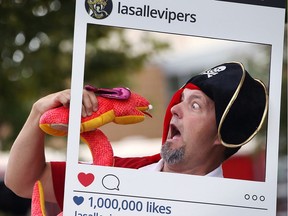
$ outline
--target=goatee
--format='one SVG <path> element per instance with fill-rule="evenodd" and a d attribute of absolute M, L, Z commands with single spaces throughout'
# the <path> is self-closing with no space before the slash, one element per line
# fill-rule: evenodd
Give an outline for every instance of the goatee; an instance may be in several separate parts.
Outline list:
<path fill-rule="evenodd" d="M 182 146 L 178 148 L 174 149 L 171 147 L 172 143 L 172 142 L 167 141 L 162 145 L 161 152 L 161 156 L 163 160 L 167 163 L 173 165 L 171 164 L 176 164 L 182 161 L 184 156 L 185 150 L 184 146 Z"/>

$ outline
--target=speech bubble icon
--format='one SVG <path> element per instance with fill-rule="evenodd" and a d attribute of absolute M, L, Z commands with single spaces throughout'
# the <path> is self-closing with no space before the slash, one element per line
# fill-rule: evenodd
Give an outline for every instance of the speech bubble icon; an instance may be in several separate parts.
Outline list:
<path fill-rule="evenodd" d="M 102 179 L 102 183 L 103 187 L 104 187 L 109 190 L 119 190 L 120 181 L 118 177 L 116 175 L 112 174 L 109 174 L 105 175 Z"/>

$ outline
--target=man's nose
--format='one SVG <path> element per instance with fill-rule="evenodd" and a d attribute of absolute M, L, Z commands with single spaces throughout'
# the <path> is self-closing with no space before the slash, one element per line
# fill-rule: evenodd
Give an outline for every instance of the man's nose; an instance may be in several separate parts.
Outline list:
<path fill-rule="evenodd" d="M 183 116 L 182 106 L 182 102 L 181 102 L 177 104 L 176 104 L 173 106 L 172 106 L 171 110 L 172 116 L 175 116 L 179 118 L 182 118 Z"/>

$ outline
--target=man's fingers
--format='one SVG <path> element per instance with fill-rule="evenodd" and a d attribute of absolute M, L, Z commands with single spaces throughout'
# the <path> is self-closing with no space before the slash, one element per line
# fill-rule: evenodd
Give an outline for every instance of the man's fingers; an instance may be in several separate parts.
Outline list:
<path fill-rule="evenodd" d="M 69 107 L 71 98 L 71 93 L 69 89 L 62 91 L 56 96 L 56 98 L 57 96 L 56 101 L 59 101 L 63 106 L 68 107 Z"/>
<path fill-rule="evenodd" d="M 88 90 L 83 90 L 82 112 L 82 116 L 84 117 L 92 115 L 93 112 L 97 111 L 98 107 L 98 104 L 97 99 L 94 93 L 95 92 L 86 91 Z"/>
<path fill-rule="evenodd" d="M 98 102 L 94 92 L 83 90 L 82 107 L 81 113 L 82 117 L 84 117 L 92 115 L 92 113 L 98 110 Z M 52 107 L 56 107 L 62 105 L 66 107 L 69 107 L 71 98 L 71 93 L 70 89 L 68 89 L 54 94 L 51 94 L 50 96 L 46 98 L 48 99 L 50 97 L 54 102 L 49 106 Z"/>

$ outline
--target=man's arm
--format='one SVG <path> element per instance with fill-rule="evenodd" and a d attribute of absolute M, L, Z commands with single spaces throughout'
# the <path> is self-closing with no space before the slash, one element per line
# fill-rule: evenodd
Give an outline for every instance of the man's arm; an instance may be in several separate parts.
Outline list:
<path fill-rule="evenodd" d="M 27 198 L 31 198 L 34 183 L 38 180 L 42 181 L 45 196 L 45 200 L 52 202 L 56 202 L 53 187 L 52 177 L 50 163 L 45 160 L 44 144 L 45 136 L 44 132 L 39 127 L 39 120 L 42 114 L 48 110 L 62 105 L 69 106 L 70 100 L 70 90 L 65 90 L 47 96 L 39 100 L 33 104 L 31 111 L 21 131 L 15 141 L 11 149 L 8 163 L 5 175 L 5 184 L 18 195 Z M 92 115 L 92 111 L 96 111 L 97 107 L 97 101 L 94 93 L 83 90 L 83 97 L 82 116 Z"/>

